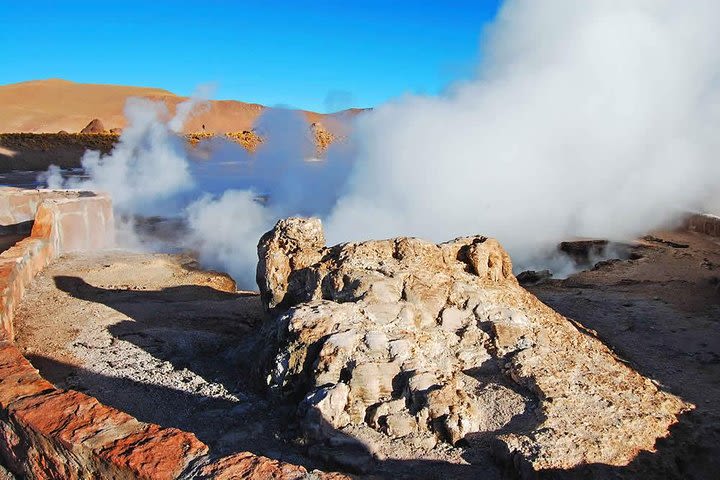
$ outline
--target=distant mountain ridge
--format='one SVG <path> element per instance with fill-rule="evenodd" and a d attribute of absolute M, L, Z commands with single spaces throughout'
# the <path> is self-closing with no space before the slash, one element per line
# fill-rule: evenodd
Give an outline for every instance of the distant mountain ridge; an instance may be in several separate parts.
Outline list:
<path fill-rule="evenodd" d="M 122 128 L 127 124 L 122 111 L 127 97 L 142 97 L 165 102 L 172 113 L 177 104 L 187 99 L 160 88 L 78 83 L 59 79 L 29 81 L 0 86 L 0 132 L 9 133 L 19 132 L 50 133 L 61 131 L 78 132 L 94 119 L 98 118 L 107 129 Z M 183 130 L 188 133 L 205 131 L 211 133 L 238 132 L 251 129 L 259 116 L 266 107 L 259 104 L 230 100 L 211 100 L 209 109 L 191 117 Z M 355 115 L 366 109 L 349 109 L 339 113 L 325 114 L 301 110 L 310 123 L 317 122 L 326 125 L 339 114 Z"/>

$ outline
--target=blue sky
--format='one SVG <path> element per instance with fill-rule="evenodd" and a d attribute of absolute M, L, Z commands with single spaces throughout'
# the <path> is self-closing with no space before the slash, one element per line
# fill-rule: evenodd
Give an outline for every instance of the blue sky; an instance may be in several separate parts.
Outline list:
<path fill-rule="evenodd" d="M 94 1 L 88 2 L 34 1 L 0 3 L 2 23 L 0 30 L 0 84 L 47 78 L 61 78 L 81 82 L 161 87 L 182 95 L 190 94 L 198 84 L 215 83 L 215 97 L 325 111 L 353 106 L 368 107 L 409 92 L 435 94 L 455 79 L 471 77 L 479 61 L 482 27 L 495 16 L 501 0 L 391 1 L 270 0 L 240 1 Z"/>

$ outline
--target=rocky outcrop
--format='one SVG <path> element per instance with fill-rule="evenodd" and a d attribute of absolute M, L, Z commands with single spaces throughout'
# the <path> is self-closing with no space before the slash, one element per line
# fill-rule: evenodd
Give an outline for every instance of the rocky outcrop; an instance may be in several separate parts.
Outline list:
<path fill-rule="evenodd" d="M 82 134 L 100 134 L 106 132 L 105 128 L 103 124 L 99 119 L 95 118 L 85 127 L 79 132 Z"/>
<path fill-rule="evenodd" d="M 316 153 L 318 157 L 322 156 L 332 143 L 339 139 L 338 137 L 329 131 L 319 122 L 313 122 L 310 127 L 315 145 L 316 145 Z"/>
<path fill-rule="evenodd" d="M 259 259 L 256 278 L 263 303 L 270 310 L 300 303 L 314 296 L 312 281 L 306 282 L 303 276 L 308 272 L 307 268 L 319 262 L 322 257 L 322 252 L 325 246 L 325 240 L 320 220 L 297 221 L 297 218 L 279 221 L 276 229 L 265 234 L 260 240 L 258 246 L 258 253 Z M 282 229 L 283 235 L 275 234 L 278 229 Z"/>
<path fill-rule="evenodd" d="M 438 441 L 461 444 L 474 438 L 491 438 L 497 455 L 512 464 L 523 474 L 550 469 L 564 469 L 587 463 L 626 465 L 642 450 L 653 450 L 657 438 L 665 436 L 679 413 L 691 407 L 617 360 L 613 353 L 589 332 L 545 306 L 516 283 L 509 256 L 496 240 L 483 237 L 463 237 L 438 245 L 410 237 L 326 247 L 320 220 L 293 218 L 280 221 L 259 243 L 258 282 L 265 305 L 277 318 L 267 328 L 268 383 L 279 394 L 296 399 L 307 436 L 326 450 L 345 445 L 354 453 L 334 459 L 361 470 L 363 457 L 374 454 L 371 445 L 359 450 L 346 433 L 366 428 L 429 449 Z"/>
<path fill-rule="evenodd" d="M 708 214 L 691 214 L 685 220 L 684 226 L 688 230 L 693 231 L 715 237 L 720 237 L 720 217 Z"/>

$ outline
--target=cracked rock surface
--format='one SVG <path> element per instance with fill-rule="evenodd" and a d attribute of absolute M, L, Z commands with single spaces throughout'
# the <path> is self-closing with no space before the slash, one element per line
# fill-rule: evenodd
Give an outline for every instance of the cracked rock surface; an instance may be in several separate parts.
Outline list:
<path fill-rule="evenodd" d="M 282 220 L 259 241 L 258 281 L 264 306 L 275 316 L 264 328 L 267 381 L 273 390 L 295 401 L 307 435 L 315 443 L 318 455 L 339 450 L 332 460 L 361 471 L 370 458 L 383 456 L 365 438 L 399 439 L 420 449 L 435 449 L 437 444 L 460 445 L 469 442 L 489 442 L 496 455 L 523 474 L 552 469 L 567 469 L 589 463 L 626 466 L 640 451 L 651 451 L 656 443 L 691 405 L 666 392 L 618 360 L 591 332 L 552 310 L 520 286 L 513 275 L 510 258 L 497 241 L 483 237 L 463 237 L 438 245 L 410 237 L 326 247 L 320 220 L 293 218 Z"/>

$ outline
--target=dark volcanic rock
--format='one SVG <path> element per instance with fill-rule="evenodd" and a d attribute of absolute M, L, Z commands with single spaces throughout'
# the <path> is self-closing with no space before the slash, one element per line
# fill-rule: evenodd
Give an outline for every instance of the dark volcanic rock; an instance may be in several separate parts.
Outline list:
<path fill-rule="evenodd" d="M 516 278 L 521 285 L 535 285 L 545 281 L 552 278 L 552 273 L 548 270 L 534 271 L 536 270 L 530 270 L 519 273 Z"/>
<path fill-rule="evenodd" d="M 602 255 L 609 242 L 606 240 L 577 240 L 575 241 L 569 241 L 561 242 L 559 246 L 559 250 L 567 254 L 578 264 L 588 264 L 592 258 Z"/>

